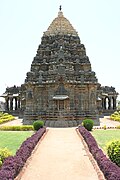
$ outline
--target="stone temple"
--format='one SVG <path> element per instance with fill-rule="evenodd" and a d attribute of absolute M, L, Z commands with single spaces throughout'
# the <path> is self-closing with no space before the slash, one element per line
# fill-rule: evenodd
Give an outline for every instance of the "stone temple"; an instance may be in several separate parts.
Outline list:
<path fill-rule="evenodd" d="M 95 125 L 99 125 L 99 117 L 106 114 L 107 115 L 112 113 L 116 108 L 116 101 L 118 93 L 115 90 L 115 88 L 106 86 L 102 87 L 98 82 L 95 72 L 92 70 L 91 65 L 89 58 L 86 53 L 86 50 L 84 44 L 82 44 L 77 32 L 71 24 L 68 19 L 65 18 L 62 11 L 61 10 L 61 6 L 58 15 L 52 22 L 45 33 L 42 35 L 41 43 L 38 47 L 36 56 L 34 57 L 32 62 L 30 71 L 27 73 L 25 81 L 20 87 L 15 87 L 7 88 L 5 93 L 1 96 L 6 99 L 6 111 L 8 112 L 17 113 L 21 116 L 23 116 L 23 124 L 32 124 L 35 120 L 39 119 L 44 120 L 46 126 L 53 127 L 70 127 L 79 125 L 83 119 L 88 118 L 93 119 Z"/>

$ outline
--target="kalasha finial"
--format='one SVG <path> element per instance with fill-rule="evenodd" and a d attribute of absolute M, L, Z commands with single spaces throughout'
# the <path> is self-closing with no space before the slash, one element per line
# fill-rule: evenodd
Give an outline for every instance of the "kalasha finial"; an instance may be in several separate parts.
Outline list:
<path fill-rule="evenodd" d="M 59 10 L 61 11 L 62 10 L 62 6 L 60 4 Z"/>

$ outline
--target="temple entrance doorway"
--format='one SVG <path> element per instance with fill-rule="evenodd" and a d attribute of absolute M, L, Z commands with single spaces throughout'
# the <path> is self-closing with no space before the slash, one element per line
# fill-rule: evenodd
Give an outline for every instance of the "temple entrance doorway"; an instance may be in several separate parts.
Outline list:
<path fill-rule="evenodd" d="M 64 104 L 65 104 L 64 100 L 57 100 L 56 102 L 57 110 L 61 110 L 59 111 L 65 110 Z"/>
<path fill-rule="evenodd" d="M 68 96 L 66 96 L 68 98 L 62 98 L 64 97 L 63 95 L 61 99 L 60 97 L 58 98 L 59 97 L 55 98 L 54 97 L 55 110 L 59 115 L 59 113 L 62 114 L 69 112 L 70 108 L 69 109 L 70 105 Z"/>
<path fill-rule="evenodd" d="M 61 120 L 59 121 L 65 120 L 66 115 L 69 114 L 70 109 L 69 106 L 69 99 L 64 99 L 66 100 L 55 100 L 55 106 L 56 108 L 55 113 L 57 116 L 57 120 Z"/>

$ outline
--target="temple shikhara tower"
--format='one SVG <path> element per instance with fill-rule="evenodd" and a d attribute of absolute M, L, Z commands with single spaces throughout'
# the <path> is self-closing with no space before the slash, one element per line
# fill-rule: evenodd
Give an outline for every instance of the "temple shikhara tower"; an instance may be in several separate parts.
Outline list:
<path fill-rule="evenodd" d="M 114 111 L 116 108 L 116 99 L 118 94 L 116 93 L 115 88 L 106 86 L 102 87 L 98 82 L 95 72 L 92 70 L 91 65 L 89 58 L 86 53 L 86 50 L 84 44 L 82 44 L 77 32 L 71 24 L 68 19 L 65 18 L 62 11 L 60 6 L 58 15 L 52 22 L 46 31 L 43 35 L 41 39 L 41 43 L 38 47 L 36 56 L 34 57 L 32 62 L 30 71 L 27 73 L 25 81 L 20 87 L 14 87 L 19 89 L 16 96 L 13 92 L 11 97 L 8 88 L 3 96 L 5 97 L 7 110 L 11 109 L 10 105 L 11 105 L 15 95 L 16 99 L 16 107 L 17 105 L 17 97 L 19 101 L 19 108 L 15 109 L 23 113 L 23 120 L 24 124 L 32 124 L 34 120 L 40 119 L 45 121 L 45 126 L 56 127 L 69 127 L 76 126 L 81 123 L 83 119 L 88 118 L 93 119 L 95 125 L 99 125 L 99 115 Z"/>

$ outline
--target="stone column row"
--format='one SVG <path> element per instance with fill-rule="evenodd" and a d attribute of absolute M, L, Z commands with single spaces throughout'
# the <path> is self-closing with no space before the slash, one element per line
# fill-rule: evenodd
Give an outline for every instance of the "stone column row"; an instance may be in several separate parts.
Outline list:
<path fill-rule="evenodd" d="M 116 97 L 111 97 L 107 96 L 109 97 L 102 98 L 102 106 L 103 110 L 108 110 L 106 109 L 111 110 L 117 109 L 116 108 Z"/>
<path fill-rule="evenodd" d="M 21 102 L 19 97 L 8 97 L 6 100 L 6 110 L 9 111 L 17 110 L 21 108 Z"/>

